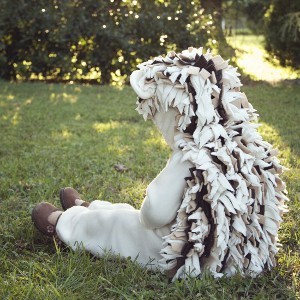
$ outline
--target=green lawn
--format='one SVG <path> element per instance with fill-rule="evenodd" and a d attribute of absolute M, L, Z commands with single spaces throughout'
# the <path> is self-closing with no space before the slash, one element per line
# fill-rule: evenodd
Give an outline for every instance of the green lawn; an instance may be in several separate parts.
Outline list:
<path fill-rule="evenodd" d="M 294 85 L 273 87 L 267 84 L 248 86 L 244 90 L 261 115 L 261 131 L 264 137 L 280 149 L 282 162 L 291 170 L 285 174 L 290 197 L 290 212 L 286 215 L 280 234 L 283 246 L 277 257 L 278 263 L 277 268 L 255 279 L 236 277 L 216 280 L 207 275 L 201 280 L 192 279 L 170 284 L 164 275 L 149 272 L 128 261 L 110 257 L 96 259 L 85 253 L 73 252 L 54 243 L 51 239 L 44 237 L 35 230 L 30 219 L 31 211 L 35 204 L 43 200 L 59 204 L 58 193 L 61 187 L 72 186 L 79 190 L 87 199 L 103 199 L 115 202 L 127 202 L 139 208 L 147 185 L 163 167 L 170 152 L 152 124 L 144 121 L 135 111 L 135 95 L 129 87 L 119 88 L 105 86 L 59 85 L 36 83 L 15 84 L 0 82 L 0 128 L 1 132 L 0 155 L 0 299 L 230 299 L 293 299 L 300 296 L 300 229 L 299 179 L 300 175 L 300 143 L 299 139 L 300 125 L 300 86 Z M 123 164 L 130 169 L 122 174 L 113 168 L 116 163 Z"/>

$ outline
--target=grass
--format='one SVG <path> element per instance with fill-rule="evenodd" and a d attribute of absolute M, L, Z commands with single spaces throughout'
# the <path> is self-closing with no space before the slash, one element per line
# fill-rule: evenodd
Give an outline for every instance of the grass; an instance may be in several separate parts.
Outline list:
<path fill-rule="evenodd" d="M 102 199 L 114 202 L 127 202 L 138 208 L 143 198 L 145 189 L 149 183 L 164 166 L 170 152 L 151 122 L 145 122 L 135 111 L 135 95 L 129 87 L 118 87 L 29 83 L 16 84 L 0 82 L 0 130 L 1 134 L 0 153 L 0 299 L 236 299 L 300 299 L 300 181 L 300 143 L 299 139 L 300 125 L 300 85 L 278 83 L 278 79 L 295 79 L 298 73 L 281 69 L 279 76 L 277 67 L 266 62 L 266 55 L 252 36 L 230 38 L 236 43 L 237 62 L 244 68 L 243 73 L 254 79 L 268 79 L 269 83 L 264 82 L 252 83 L 243 88 L 252 104 L 260 113 L 261 135 L 280 150 L 280 160 L 291 170 L 284 174 L 290 199 L 289 206 L 290 212 L 286 214 L 279 233 L 282 246 L 277 256 L 277 268 L 254 279 L 237 276 L 215 280 L 206 273 L 201 280 L 191 279 L 170 284 L 164 275 L 147 271 L 128 260 L 108 255 L 97 259 L 84 252 L 75 252 L 40 234 L 33 227 L 30 217 L 31 211 L 35 204 L 43 200 L 59 205 L 58 192 L 61 187 L 73 186 L 88 199 Z M 129 170 L 123 173 L 117 172 L 113 166 L 118 163 L 124 164 Z M 253 62 L 254 58 L 261 63 L 254 68 L 247 61 Z"/>
<path fill-rule="evenodd" d="M 129 87 L 122 88 L 34 83 L 13 84 L 0 82 L 0 127 L 2 136 L 0 148 L 0 293 L 3 299 L 194 299 L 195 295 L 200 299 L 293 299 L 299 297 L 300 283 L 300 231 L 298 227 L 300 220 L 300 205 L 298 201 L 300 187 L 299 132 L 299 98 L 300 86 L 273 86 L 263 84 L 245 87 L 244 90 L 255 107 L 261 112 L 262 135 L 281 149 L 281 161 L 292 170 L 284 174 L 290 194 L 290 212 L 286 215 L 280 234 L 283 246 L 278 256 L 278 267 L 255 279 L 236 277 L 216 280 L 207 275 L 201 280 L 192 279 L 169 284 L 165 276 L 144 270 L 128 260 L 107 256 L 100 259 L 93 258 L 86 253 L 74 252 L 56 245 L 51 239 L 44 237 L 34 229 L 30 219 L 30 213 L 35 204 L 43 200 L 58 204 L 58 190 L 64 186 L 74 186 L 88 199 L 104 199 L 115 202 L 127 202 L 139 208 L 147 185 L 163 167 L 170 152 L 152 124 L 144 121 L 135 111 L 135 96 Z M 124 173 L 115 172 L 114 166 L 117 162 L 123 164 L 130 169 Z"/>

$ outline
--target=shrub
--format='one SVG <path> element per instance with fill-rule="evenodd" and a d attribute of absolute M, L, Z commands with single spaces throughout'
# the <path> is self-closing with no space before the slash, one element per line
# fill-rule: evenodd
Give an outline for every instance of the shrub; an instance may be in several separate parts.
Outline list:
<path fill-rule="evenodd" d="M 291 0 L 273 0 L 265 15 L 265 29 L 266 49 L 277 57 L 282 65 L 290 65 L 297 69 L 300 65 L 300 2 Z"/>
<path fill-rule="evenodd" d="M 163 53 L 171 49 L 182 49 L 191 46 L 208 46 L 212 48 L 217 46 L 217 28 L 211 14 L 205 15 L 199 0 L 190 1 L 184 0 L 175 1 L 119 0 L 104 1 L 84 0 L 33 0 L 29 1 L 19 0 L 1 0 L 0 8 L 0 76 L 8 80 L 37 78 L 61 80 L 77 80 L 94 79 L 103 83 L 108 83 L 111 79 L 112 72 L 121 75 L 130 73 L 138 63 L 148 58 L 152 55 Z"/>

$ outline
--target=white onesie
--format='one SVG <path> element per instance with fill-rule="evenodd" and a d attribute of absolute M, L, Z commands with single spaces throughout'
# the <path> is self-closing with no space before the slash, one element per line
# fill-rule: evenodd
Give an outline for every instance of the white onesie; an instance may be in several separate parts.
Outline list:
<path fill-rule="evenodd" d="M 190 176 L 189 168 L 193 166 L 189 161 L 181 162 L 182 156 L 182 151 L 176 148 L 174 142 L 174 135 L 180 134 L 175 125 L 177 117 L 179 113 L 177 109 L 171 108 L 166 112 L 157 112 L 153 119 L 154 122 L 161 132 L 173 152 L 165 167 L 149 185 L 146 191 L 146 196 L 139 211 L 128 204 L 123 203 L 113 204 L 106 201 L 94 200 L 89 207 L 75 206 L 65 211 L 61 216 L 57 224 L 56 229 L 59 238 L 74 249 L 78 247 L 83 247 L 88 251 L 97 256 L 100 256 L 107 251 L 122 257 L 130 257 L 144 266 L 154 268 L 158 267 L 158 261 L 161 257 L 159 253 L 162 248 L 162 237 L 168 235 L 172 224 L 176 217 L 178 209 L 181 203 L 184 190 L 186 184 L 185 177 Z"/>

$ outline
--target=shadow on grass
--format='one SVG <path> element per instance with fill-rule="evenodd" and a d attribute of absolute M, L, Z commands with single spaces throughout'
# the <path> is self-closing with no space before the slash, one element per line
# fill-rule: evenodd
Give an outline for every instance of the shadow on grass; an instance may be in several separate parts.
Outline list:
<path fill-rule="evenodd" d="M 292 150 L 293 154 L 299 157 L 300 153 L 300 144 L 299 140 L 300 126 L 299 119 L 300 121 L 300 85 L 287 83 L 284 81 L 274 85 L 264 82 L 247 84 L 243 89 L 246 93 L 249 100 L 257 110 L 259 114 L 259 122 L 262 122 L 274 128 L 274 136 L 266 134 L 266 139 L 271 139 L 270 143 L 275 143 L 277 146 L 281 139 L 283 146 L 288 146 Z"/>

